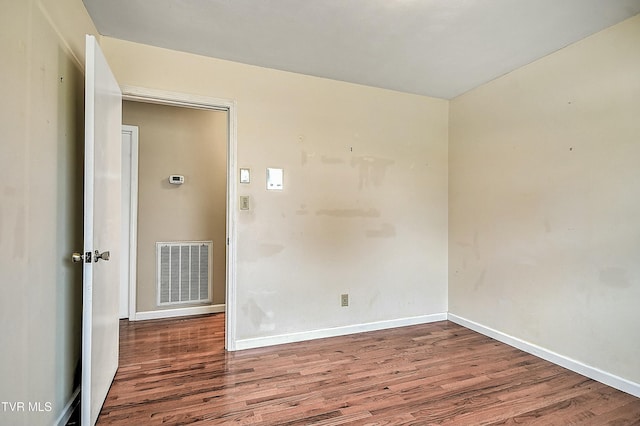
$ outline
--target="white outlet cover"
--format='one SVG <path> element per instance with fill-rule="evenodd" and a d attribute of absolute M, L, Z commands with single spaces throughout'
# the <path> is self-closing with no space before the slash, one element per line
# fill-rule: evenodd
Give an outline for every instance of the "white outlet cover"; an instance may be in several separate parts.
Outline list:
<path fill-rule="evenodd" d="M 283 168 L 267 168 L 267 190 L 283 190 Z"/>

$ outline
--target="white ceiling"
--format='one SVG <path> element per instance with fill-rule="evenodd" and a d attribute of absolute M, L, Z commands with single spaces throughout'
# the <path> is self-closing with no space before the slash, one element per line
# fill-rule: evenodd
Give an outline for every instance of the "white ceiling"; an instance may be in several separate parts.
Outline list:
<path fill-rule="evenodd" d="M 449 99 L 632 16 L 640 12 L 640 0 L 83 0 L 100 33 L 111 37 L 254 65 L 424 95 Z"/>

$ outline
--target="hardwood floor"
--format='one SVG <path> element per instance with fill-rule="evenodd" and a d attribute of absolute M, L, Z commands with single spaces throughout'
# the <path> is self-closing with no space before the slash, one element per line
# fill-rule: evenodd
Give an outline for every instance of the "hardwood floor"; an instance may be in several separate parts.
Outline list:
<path fill-rule="evenodd" d="M 571 424 L 620 425 L 640 424 L 640 399 L 616 390 L 447 321 L 429 324 L 231 353 L 224 352 L 224 313 L 187 319 L 121 323 L 120 367 L 99 418 L 98 425 L 126 425 L 185 424 L 216 425 L 229 423 L 271 425 L 387 425 L 394 424 L 421 425 L 532 424 L 548 425 Z"/>

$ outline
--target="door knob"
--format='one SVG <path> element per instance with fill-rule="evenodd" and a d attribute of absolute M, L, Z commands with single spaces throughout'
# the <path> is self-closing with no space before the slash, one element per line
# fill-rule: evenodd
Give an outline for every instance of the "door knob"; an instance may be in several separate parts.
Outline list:
<path fill-rule="evenodd" d="M 111 252 L 107 251 L 101 253 L 97 250 L 95 250 L 94 256 L 95 262 L 97 262 L 101 259 L 105 261 L 108 261 L 110 258 L 110 253 Z"/>
<path fill-rule="evenodd" d="M 84 261 L 86 261 L 86 263 L 90 263 L 91 261 L 91 254 L 92 253 L 88 252 L 85 254 L 74 252 L 72 255 L 72 262 L 75 263 L 80 263 Z"/>

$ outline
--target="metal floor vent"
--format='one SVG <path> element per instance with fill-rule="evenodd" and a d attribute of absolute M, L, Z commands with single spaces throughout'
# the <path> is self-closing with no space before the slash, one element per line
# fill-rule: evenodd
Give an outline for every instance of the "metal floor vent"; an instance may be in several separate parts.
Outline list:
<path fill-rule="evenodd" d="M 158 305 L 211 302 L 212 270 L 212 241 L 192 241 L 188 242 L 156 242 L 157 264 L 157 285 Z"/>

